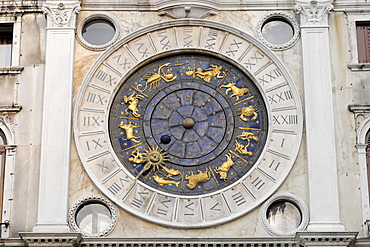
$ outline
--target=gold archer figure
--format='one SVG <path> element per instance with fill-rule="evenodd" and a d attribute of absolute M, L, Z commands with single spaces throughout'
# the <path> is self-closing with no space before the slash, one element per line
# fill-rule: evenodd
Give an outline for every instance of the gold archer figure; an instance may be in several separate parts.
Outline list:
<path fill-rule="evenodd" d="M 137 110 L 139 100 L 141 100 L 145 97 L 141 95 L 140 95 L 134 92 L 129 96 L 126 96 L 126 95 L 122 98 L 124 99 L 124 103 L 122 102 L 121 104 L 123 105 L 127 103 L 129 103 L 129 105 L 121 114 L 129 115 L 129 111 L 131 111 L 134 117 L 139 117 L 142 115 L 138 114 L 138 108 Z M 134 95 L 136 94 L 136 96 Z"/>

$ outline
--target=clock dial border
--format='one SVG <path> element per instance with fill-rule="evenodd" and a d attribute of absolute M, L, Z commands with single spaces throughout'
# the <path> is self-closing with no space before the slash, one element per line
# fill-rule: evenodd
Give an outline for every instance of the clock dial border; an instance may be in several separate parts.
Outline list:
<path fill-rule="evenodd" d="M 209 21 L 191 20 L 187 22 L 176 20 L 153 25 L 140 30 L 119 41 L 104 52 L 91 67 L 84 80 L 77 97 L 74 115 L 74 133 L 77 148 L 82 164 L 92 180 L 107 197 L 126 210 L 148 221 L 162 225 L 180 228 L 197 228 L 208 227 L 231 221 L 245 214 L 261 204 L 281 185 L 291 169 L 297 156 L 302 136 L 303 116 L 298 92 L 286 68 L 276 56 L 258 40 L 230 26 Z M 137 68 L 151 59 L 171 53 L 177 53 L 191 50 L 206 53 L 210 53 L 239 67 L 253 80 L 263 96 L 268 110 L 269 126 L 268 142 L 257 163 L 246 175 L 230 186 L 210 194 L 199 196 L 181 196 L 154 190 L 139 181 L 134 181 L 134 177 L 120 166 L 110 144 L 107 124 L 106 123 L 111 101 L 123 80 L 127 78 Z"/>

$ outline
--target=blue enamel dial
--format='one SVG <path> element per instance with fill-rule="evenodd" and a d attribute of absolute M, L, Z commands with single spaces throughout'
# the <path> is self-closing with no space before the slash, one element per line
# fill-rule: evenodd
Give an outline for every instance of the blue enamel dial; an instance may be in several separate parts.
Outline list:
<path fill-rule="evenodd" d="M 123 81 L 111 104 L 109 119 L 109 133 L 112 147 L 122 166 L 136 178 L 152 188 L 173 194 L 187 196 L 208 194 L 224 188 L 236 182 L 248 172 L 258 160 L 265 145 L 268 131 L 268 116 L 263 98 L 258 88 L 246 73 L 230 62 L 219 58 L 202 54 L 193 53 L 175 55 L 154 60 L 143 65 Z"/>

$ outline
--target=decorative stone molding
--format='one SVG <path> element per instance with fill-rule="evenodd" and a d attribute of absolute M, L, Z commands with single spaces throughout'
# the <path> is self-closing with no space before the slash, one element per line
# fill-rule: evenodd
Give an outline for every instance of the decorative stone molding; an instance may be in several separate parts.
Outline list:
<path fill-rule="evenodd" d="M 296 43 L 299 38 L 300 30 L 299 25 L 296 19 L 291 15 L 286 12 L 280 11 L 275 11 L 271 12 L 268 12 L 258 23 L 256 33 L 258 39 L 264 44 L 270 48 L 274 50 L 285 50 L 291 47 Z M 284 44 L 280 45 L 276 45 L 272 44 L 266 40 L 265 39 L 262 34 L 262 27 L 269 19 L 277 17 L 278 17 L 282 18 L 288 22 L 289 22 L 292 27 L 294 31 L 294 35 L 290 41 Z"/>
<path fill-rule="evenodd" d="M 328 24 L 328 15 L 333 8 L 332 1 L 319 1 L 313 0 L 309 2 L 305 1 L 295 1 L 296 5 L 295 6 L 296 12 L 300 15 L 301 19 L 301 26 L 327 26 Z"/>
<path fill-rule="evenodd" d="M 265 230 L 271 234 L 271 235 L 278 236 L 294 236 L 297 232 L 305 230 L 308 225 L 309 221 L 309 212 L 307 207 L 303 200 L 296 196 L 292 194 L 288 193 L 281 193 L 273 196 L 263 204 L 261 208 L 260 215 L 261 223 Z M 266 218 L 268 208 L 274 203 L 278 201 L 284 201 L 291 202 L 296 206 L 297 206 L 301 213 L 301 218 L 302 216 L 301 222 L 297 229 L 294 230 L 290 232 L 285 233 L 279 232 L 273 229 L 269 223 L 267 217 Z"/>
<path fill-rule="evenodd" d="M 89 14 L 80 21 L 77 26 L 76 35 L 78 41 L 81 45 L 87 49 L 94 50 L 104 50 L 115 42 L 117 41 L 120 36 L 121 31 L 120 30 L 119 20 L 113 15 L 109 13 L 105 12 L 95 12 L 90 14 Z M 93 45 L 89 43 L 83 38 L 82 33 L 83 28 L 87 22 L 94 20 L 100 20 L 98 19 L 106 20 L 110 22 L 114 25 L 115 30 L 115 34 L 111 41 L 105 44 L 101 45 Z"/>
<path fill-rule="evenodd" d="M 358 233 L 356 232 L 298 232 L 296 235 L 296 242 L 301 246 L 335 246 L 339 247 L 340 246 L 348 246 L 354 242 L 356 238 Z"/>
<path fill-rule="evenodd" d="M 114 205 L 114 204 L 104 197 L 100 195 L 88 195 L 76 201 L 70 210 L 69 215 L 69 224 L 73 231 L 81 233 L 83 236 L 90 237 L 100 237 L 108 235 L 115 227 L 116 226 L 118 217 L 116 209 Z M 99 202 L 103 204 L 108 207 L 111 213 L 111 224 L 104 230 L 96 234 L 92 235 L 82 231 L 79 227 L 76 222 L 76 214 L 82 205 L 83 205 L 90 202 L 92 203 L 95 202 Z"/>
<path fill-rule="evenodd" d="M 209 16 L 213 16 L 218 14 L 217 10 L 208 6 L 193 6 L 189 5 L 185 6 L 179 6 L 177 2 L 176 5 L 171 6 L 164 9 L 160 9 L 158 12 L 159 17 L 160 16 L 165 16 L 169 17 L 173 19 L 188 18 L 192 18 L 203 19 Z"/>
<path fill-rule="evenodd" d="M 78 246 L 80 242 L 82 237 L 81 234 L 77 233 L 40 233 L 22 232 L 24 233 L 19 233 L 19 234 L 21 238 L 24 242 L 26 246 L 31 247 L 41 247 L 43 246 L 48 247 L 52 246 L 65 247 L 73 247 Z"/>
<path fill-rule="evenodd" d="M 80 8 L 80 2 L 55 2 L 57 3 L 51 2 L 45 2 L 42 8 L 43 13 L 47 16 L 47 26 L 50 27 L 66 27 L 75 28 L 76 22 L 76 16 L 78 12 L 79 14 Z"/>

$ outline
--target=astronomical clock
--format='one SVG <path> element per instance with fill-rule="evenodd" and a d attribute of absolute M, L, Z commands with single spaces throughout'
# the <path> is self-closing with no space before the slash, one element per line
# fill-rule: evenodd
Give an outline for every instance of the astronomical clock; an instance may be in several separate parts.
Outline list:
<path fill-rule="evenodd" d="M 82 164 L 91 179 L 112 202 L 142 219 L 162 225 L 180 228 L 198 228 L 212 226 L 230 221 L 249 212 L 270 197 L 282 183 L 294 164 L 301 140 L 303 123 L 300 102 L 297 91 L 289 74 L 279 59 L 267 48 L 256 39 L 229 26 L 207 21 L 189 21 L 171 21 L 148 27 L 126 37 L 107 49 L 94 64 L 86 76 L 78 94 L 74 119 L 75 139 Z"/>

